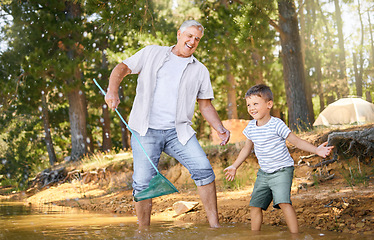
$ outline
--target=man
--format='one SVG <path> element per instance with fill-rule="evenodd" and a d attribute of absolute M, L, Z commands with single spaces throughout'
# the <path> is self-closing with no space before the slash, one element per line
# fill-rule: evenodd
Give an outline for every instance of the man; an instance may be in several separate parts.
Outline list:
<path fill-rule="evenodd" d="M 195 132 L 191 127 L 195 104 L 197 100 L 201 114 L 217 132 L 222 141 L 220 145 L 225 145 L 229 140 L 230 132 L 224 128 L 217 112 L 211 102 L 213 95 L 208 69 L 193 56 L 193 55 L 203 35 L 204 27 L 195 20 L 188 20 L 183 23 L 177 33 L 177 44 L 170 47 L 152 45 L 144 48 L 115 67 L 110 75 L 108 91 L 105 98 L 106 102 L 111 109 L 115 109 L 119 103 L 118 88 L 123 78 L 129 74 L 139 74 L 137 83 L 136 94 L 129 120 L 129 125 L 156 166 L 158 165 L 159 158 L 162 151 L 173 157 L 189 170 L 191 177 L 196 183 L 201 200 L 207 213 L 207 217 L 211 227 L 219 227 L 215 181 L 215 176 L 210 163 L 196 138 Z M 136 140 L 132 138 L 131 143 L 134 161 L 133 188 L 134 195 L 148 187 L 149 182 L 156 173 Z M 152 199 L 135 202 L 135 206 L 139 227 L 149 226 L 152 207 Z"/>

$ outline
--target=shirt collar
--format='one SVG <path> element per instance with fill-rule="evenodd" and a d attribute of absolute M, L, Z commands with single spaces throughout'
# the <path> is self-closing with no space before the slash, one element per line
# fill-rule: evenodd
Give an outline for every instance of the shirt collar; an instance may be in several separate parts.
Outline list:
<path fill-rule="evenodd" d="M 188 56 L 189 62 L 190 63 L 192 63 L 198 60 L 192 55 L 189 57 Z M 167 57 L 169 58 L 170 55 L 173 48 L 174 47 L 176 46 L 174 45 L 170 47 L 169 48 L 167 52 Z"/>

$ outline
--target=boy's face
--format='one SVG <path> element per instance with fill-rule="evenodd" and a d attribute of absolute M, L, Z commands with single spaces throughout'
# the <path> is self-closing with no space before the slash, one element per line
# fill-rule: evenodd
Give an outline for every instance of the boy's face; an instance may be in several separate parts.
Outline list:
<path fill-rule="evenodd" d="M 263 121 L 261 120 L 266 121 L 265 123 L 269 120 L 270 116 L 270 111 L 273 105 L 273 101 L 271 100 L 268 101 L 261 97 L 256 95 L 252 95 L 248 97 L 246 97 L 247 109 L 249 114 L 256 120 L 260 122 Z"/>

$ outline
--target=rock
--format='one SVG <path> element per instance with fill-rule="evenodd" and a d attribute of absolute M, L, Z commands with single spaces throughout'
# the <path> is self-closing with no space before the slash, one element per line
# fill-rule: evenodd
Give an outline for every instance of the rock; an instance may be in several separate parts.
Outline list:
<path fill-rule="evenodd" d="M 187 212 L 192 210 L 194 208 L 199 204 L 198 202 L 194 202 L 178 201 L 173 204 L 173 208 L 177 215 L 179 215 Z"/>
<path fill-rule="evenodd" d="M 361 228 L 365 226 L 366 225 L 362 222 L 356 224 L 356 228 Z"/>
<path fill-rule="evenodd" d="M 297 210 L 296 208 L 296 213 L 303 213 L 304 209 L 302 208 L 298 208 Z"/>

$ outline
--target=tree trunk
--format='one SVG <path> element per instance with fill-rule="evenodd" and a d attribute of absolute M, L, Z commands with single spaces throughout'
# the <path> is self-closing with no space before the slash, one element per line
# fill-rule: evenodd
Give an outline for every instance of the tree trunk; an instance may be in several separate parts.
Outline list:
<path fill-rule="evenodd" d="M 230 51 L 229 49 L 225 49 L 223 54 L 224 54 L 225 60 L 224 64 L 226 71 L 226 78 L 228 83 L 227 90 L 227 111 L 228 119 L 238 119 L 237 107 L 236 100 L 236 83 L 235 78 L 232 72 L 230 64 L 228 60 L 230 58 L 229 53 L 230 55 Z M 228 9 L 229 5 L 229 1 L 227 0 L 221 0 L 220 3 L 225 7 L 223 8 Z M 225 24 L 226 22 L 224 19 L 223 23 Z"/>
<path fill-rule="evenodd" d="M 289 127 L 293 130 L 305 130 L 311 128 L 310 120 L 308 117 L 308 107 L 305 95 L 305 88 L 304 83 L 305 81 L 304 68 L 300 46 L 300 39 L 298 27 L 298 23 L 295 6 L 292 0 L 278 0 L 279 18 L 280 34 L 282 50 L 283 72 L 286 90 L 287 104 L 289 108 Z"/>
<path fill-rule="evenodd" d="M 110 151 L 112 147 L 111 134 L 111 126 L 110 128 L 111 122 L 110 115 L 108 107 L 106 103 L 105 102 L 102 106 L 103 121 L 102 124 L 102 142 L 103 142 L 102 146 L 102 150 L 106 152 Z M 103 71 L 102 77 L 103 81 L 108 82 L 109 80 L 108 73 L 107 75 L 108 69 L 108 63 L 106 55 L 104 50 L 107 45 L 107 41 L 104 42 L 104 47 L 102 53 L 102 59 L 101 68 Z"/>
<path fill-rule="evenodd" d="M 110 116 L 108 107 L 106 103 L 105 102 L 102 106 L 102 113 L 103 117 L 102 122 L 102 138 L 103 140 L 102 149 L 104 152 L 108 152 L 111 150 L 112 146 L 111 135 L 110 122 Z"/>
<path fill-rule="evenodd" d="M 322 78 L 321 60 L 322 59 L 318 56 L 317 55 L 316 62 L 316 66 L 317 80 L 317 84 L 319 92 L 319 100 L 320 106 L 319 113 L 320 113 L 324 110 L 325 106 L 324 92 Z M 318 46 L 318 43 L 317 44 Z"/>
<path fill-rule="evenodd" d="M 374 69 L 374 46 L 373 31 L 370 16 L 369 10 L 367 13 L 368 14 L 369 30 L 370 36 L 371 54 L 371 62 L 369 63 L 369 67 L 371 67 L 372 72 Z M 372 102 L 371 91 L 366 91 L 366 101 L 371 102 Z"/>
<path fill-rule="evenodd" d="M 87 136 L 85 107 L 86 105 L 82 96 L 84 94 L 80 88 L 81 84 L 80 79 L 80 70 L 78 65 L 74 71 L 74 75 L 67 79 L 67 85 L 71 87 L 67 95 L 69 102 L 69 117 L 71 132 L 71 142 L 72 146 L 71 155 L 71 161 L 75 161 L 84 156 L 87 152 L 87 147 L 86 140 Z M 81 11 L 79 5 L 72 2 L 66 1 L 66 19 L 80 19 Z M 72 46 L 68 46 L 68 50 L 67 54 L 70 60 L 74 60 L 76 52 L 75 45 L 70 45 Z"/>
<path fill-rule="evenodd" d="M 122 143 L 122 148 L 126 150 L 130 149 L 130 144 L 129 131 L 126 126 L 121 120 L 120 122 L 121 129 Z M 118 108 L 118 109 L 124 119 L 127 119 L 127 112 L 124 111 L 126 110 L 122 108 L 120 104 Z M 122 87 L 119 87 L 119 97 L 122 102 L 124 100 L 124 96 L 123 89 Z"/>
<path fill-rule="evenodd" d="M 85 155 L 87 153 L 86 136 L 87 138 L 86 129 L 86 118 L 84 106 L 86 105 L 83 102 L 81 90 L 78 88 L 72 90 L 68 93 L 69 105 L 69 118 L 71 130 L 71 142 L 72 146 L 71 155 L 71 160 L 74 161 Z"/>
<path fill-rule="evenodd" d="M 364 41 L 364 25 L 362 19 L 361 9 L 360 1 L 358 1 L 358 11 L 361 27 L 361 41 L 359 49 L 360 49 L 359 57 L 360 70 L 358 73 L 358 78 L 356 81 L 356 88 L 357 96 L 362 97 L 363 95 L 363 71 L 364 59 L 363 55 Z"/>
<path fill-rule="evenodd" d="M 328 95 L 327 98 L 327 105 L 328 105 L 334 102 L 334 96 L 332 95 Z"/>
<path fill-rule="evenodd" d="M 87 125 L 86 129 L 87 133 L 87 141 L 86 139 L 88 149 L 87 151 L 91 153 L 94 153 L 94 143 L 93 139 L 92 130 L 90 125 Z M 83 96 L 84 106 L 86 118 L 86 122 L 90 121 L 89 120 L 89 116 L 87 106 L 88 106 L 87 101 L 86 94 L 83 93 L 82 98 Z"/>
<path fill-rule="evenodd" d="M 57 161 L 57 159 L 55 153 L 52 139 L 50 129 L 49 119 L 48 108 L 47 103 L 46 96 L 45 96 L 47 93 L 43 91 L 42 94 L 41 98 L 42 102 L 42 113 L 43 123 L 45 134 L 45 140 L 48 154 L 49 158 L 50 165 L 53 166 Z"/>
<path fill-rule="evenodd" d="M 372 102 L 371 92 L 370 91 L 366 91 L 366 101 L 373 103 Z"/>
<path fill-rule="evenodd" d="M 228 119 L 238 119 L 237 107 L 236 100 L 236 83 L 235 78 L 231 72 L 231 68 L 228 62 L 225 62 L 225 68 L 227 73 L 226 76 L 228 83 L 227 89 L 228 103 L 227 107 Z"/>
<path fill-rule="evenodd" d="M 339 4 L 339 0 L 334 0 L 335 8 L 335 14 L 337 26 L 338 34 L 339 56 L 339 69 L 340 69 L 338 82 L 337 87 L 337 93 L 338 97 L 341 96 L 348 96 L 349 93 L 348 84 L 346 77 L 346 68 L 344 40 L 343 29 L 343 24 L 341 16 L 341 10 Z"/>
<path fill-rule="evenodd" d="M 263 84 L 264 82 L 263 72 L 261 67 L 260 62 L 262 58 L 260 54 L 258 52 L 260 51 L 254 47 L 254 43 L 252 40 L 252 48 L 253 50 L 251 56 L 254 67 L 253 75 L 254 77 L 254 82 L 257 84 Z"/>
<path fill-rule="evenodd" d="M 305 19 L 303 8 L 304 4 L 302 0 L 299 0 L 299 4 L 300 8 L 298 12 L 299 12 L 300 24 L 300 48 L 302 57 L 305 80 L 304 82 L 306 98 L 308 106 L 308 117 L 310 120 L 310 122 L 314 122 L 314 113 L 312 99 L 312 89 L 311 78 L 307 75 L 305 65 L 305 58 L 306 54 L 305 49 L 306 48 L 305 43 L 305 38 L 309 38 L 305 30 L 305 24 L 306 26 Z"/>
<path fill-rule="evenodd" d="M 371 65 L 374 69 L 374 46 L 373 31 L 371 21 L 370 14 L 368 10 L 367 14 L 368 14 L 369 30 L 370 36 L 371 52 L 371 62 L 370 67 Z"/>
<path fill-rule="evenodd" d="M 356 53 L 354 51 L 353 53 L 353 63 L 355 79 L 356 91 L 357 96 L 362 97 L 362 79 L 360 78 L 359 71 L 357 65 Z"/>

